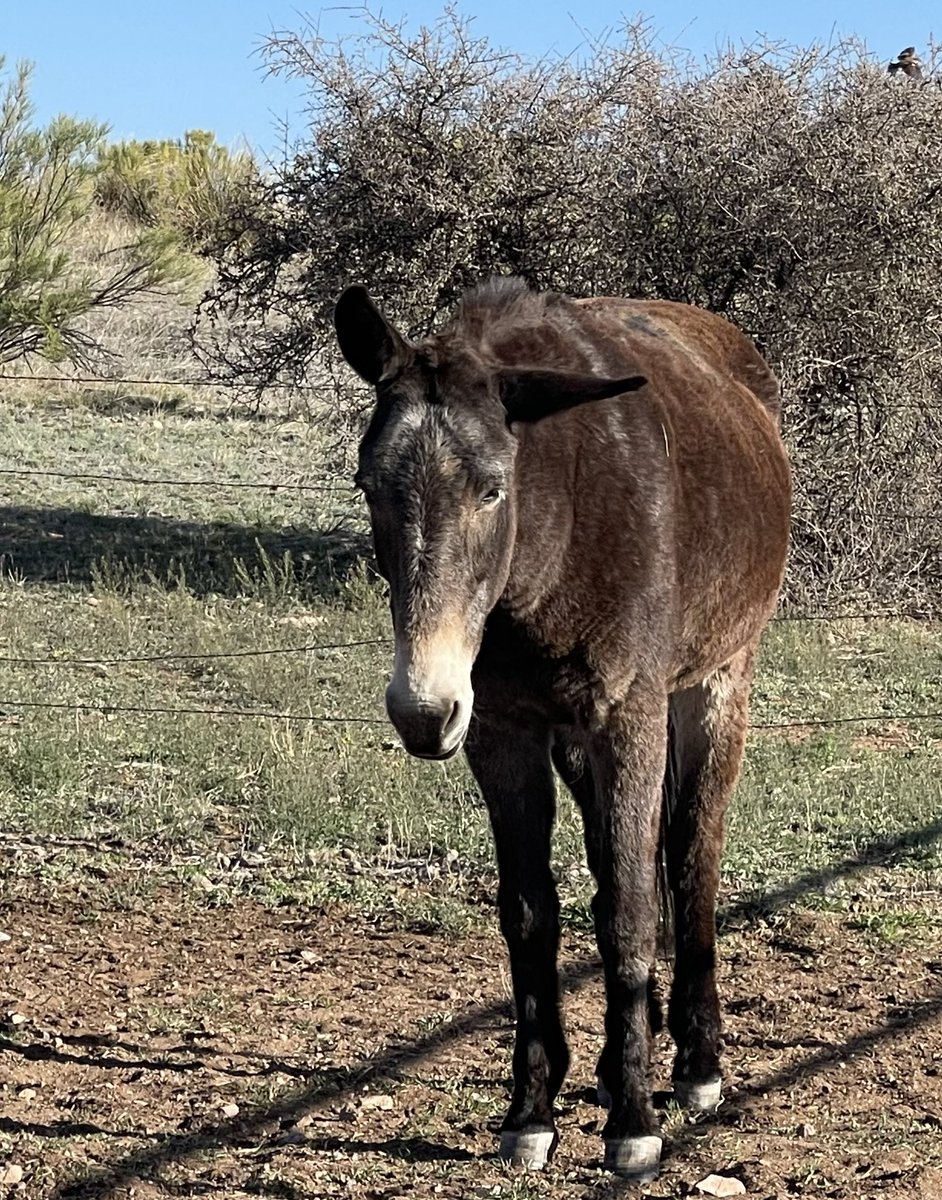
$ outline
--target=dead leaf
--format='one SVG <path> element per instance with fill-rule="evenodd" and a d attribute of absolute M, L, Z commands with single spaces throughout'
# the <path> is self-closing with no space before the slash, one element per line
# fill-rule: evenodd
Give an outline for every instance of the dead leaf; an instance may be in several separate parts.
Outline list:
<path fill-rule="evenodd" d="M 378 1094 L 380 1095 L 369 1095 L 362 1098 L 360 1104 L 363 1109 L 386 1110 L 391 1110 L 394 1106 L 394 1101 L 392 1097 L 388 1095 Z"/>
<path fill-rule="evenodd" d="M 711 1174 L 695 1184 L 696 1189 L 704 1194 L 716 1197 L 727 1197 L 745 1194 L 746 1190 L 745 1185 L 738 1179 L 734 1177 Z"/>

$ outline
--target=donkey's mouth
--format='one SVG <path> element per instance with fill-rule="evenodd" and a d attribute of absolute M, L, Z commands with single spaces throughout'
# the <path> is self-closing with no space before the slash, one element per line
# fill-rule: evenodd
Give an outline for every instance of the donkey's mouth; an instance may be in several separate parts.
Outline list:
<path fill-rule="evenodd" d="M 434 753 L 428 752 L 420 752 L 410 751 L 409 753 L 414 757 L 427 761 L 436 761 L 440 762 L 447 761 L 455 757 L 461 749 L 465 740 L 463 735 L 453 746 L 443 751 Z"/>
<path fill-rule="evenodd" d="M 471 701 L 435 695 L 403 695 L 391 684 L 386 693 L 387 712 L 407 752 L 413 757 L 434 761 L 444 761 L 454 756 L 463 746 L 468 730 Z"/>

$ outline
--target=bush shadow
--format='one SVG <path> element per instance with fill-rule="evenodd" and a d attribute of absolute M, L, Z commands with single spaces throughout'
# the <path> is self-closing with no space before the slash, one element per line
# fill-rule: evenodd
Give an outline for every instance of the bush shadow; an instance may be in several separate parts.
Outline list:
<path fill-rule="evenodd" d="M 335 590 L 358 564 L 371 558 L 371 546 L 366 534 L 342 523 L 329 529 L 273 528 L 222 522 L 195 522 L 160 516 L 97 515 L 70 508 L 0 507 L 0 571 L 28 584 L 51 583 L 86 587 L 101 581 L 117 586 L 143 578 L 169 588 L 184 588 L 196 595 L 217 594 L 232 596 L 264 587 L 296 586 L 302 594 L 322 596 Z"/>

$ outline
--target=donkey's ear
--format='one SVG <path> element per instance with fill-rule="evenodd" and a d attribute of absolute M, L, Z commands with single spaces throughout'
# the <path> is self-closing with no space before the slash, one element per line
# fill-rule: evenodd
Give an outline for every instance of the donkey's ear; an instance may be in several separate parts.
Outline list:
<path fill-rule="evenodd" d="M 557 412 L 589 402 L 613 397 L 641 388 L 648 380 L 639 375 L 615 379 L 548 370 L 502 369 L 498 374 L 500 396 L 507 413 L 508 421 L 532 422 Z"/>
<path fill-rule="evenodd" d="M 337 300 L 334 313 L 334 323 L 341 351 L 348 364 L 367 382 L 374 385 L 397 374 L 411 359 L 412 347 L 384 317 L 374 303 L 365 288 L 360 285 L 353 285 L 346 288 Z"/>

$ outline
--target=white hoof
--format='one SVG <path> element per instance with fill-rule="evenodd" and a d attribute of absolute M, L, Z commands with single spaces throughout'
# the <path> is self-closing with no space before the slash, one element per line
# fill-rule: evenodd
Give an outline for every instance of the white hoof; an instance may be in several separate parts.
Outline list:
<path fill-rule="evenodd" d="M 553 1131 L 520 1132 L 506 1131 L 501 1134 L 499 1153 L 501 1159 L 515 1166 L 521 1166 L 530 1170 L 541 1170 L 549 1161 L 555 1150 L 558 1139 L 557 1134 Z"/>
<path fill-rule="evenodd" d="M 674 1097 L 680 1106 L 694 1112 L 706 1112 L 715 1109 L 722 1100 L 722 1079 L 717 1077 L 704 1083 L 694 1084 L 677 1080 L 673 1082 Z"/>
<path fill-rule="evenodd" d="M 662 1137 L 655 1135 L 605 1140 L 604 1168 L 620 1176 L 633 1182 L 641 1184 L 653 1181 L 658 1175 L 662 1145 Z"/>
<path fill-rule="evenodd" d="M 598 1105 L 604 1109 L 610 1110 L 612 1106 L 612 1099 L 611 1095 L 600 1077 L 597 1080 L 597 1084 L 596 1088 Z"/>

